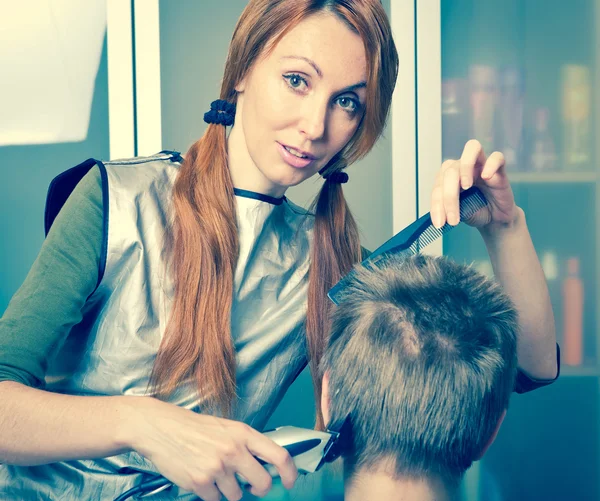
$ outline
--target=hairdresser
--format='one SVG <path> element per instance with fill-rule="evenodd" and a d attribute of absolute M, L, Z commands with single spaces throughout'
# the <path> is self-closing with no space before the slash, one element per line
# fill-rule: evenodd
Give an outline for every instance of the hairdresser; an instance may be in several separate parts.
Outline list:
<path fill-rule="evenodd" d="M 344 198 L 342 185 L 348 181 L 347 167 L 370 152 L 385 127 L 399 64 L 388 20 L 379 0 L 249 0 L 233 33 L 219 96 L 204 116 L 209 127 L 184 155 L 166 152 L 143 158 L 83 163 L 55 180 L 47 203 L 48 236 L 22 287 L 16 292 L 0 322 L 0 489 L 0 499 L 112 499 L 157 472 L 206 501 L 237 500 L 243 495 L 235 474 L 248 478 L 253 494 L 263 496 L 270 490 L 272 479 L 256 456 L 276 466 L 287 489 L 293 486 L 298 472 L 286 451 L 260 433 L 289 386 L 308 363 L 313 370 L 321 358 L 329 329 L 327 289 L 364 257 L 355 223 Z M 483 237 L 496 275 L 520 313 L 518 392 L 552 382 L 558 371 L 554 321 L 545 280 L 530 237 L 523 211 L 515 203 L 501 152 L 484 152 L 474 139 L 466 144 L 461 158 L 442 164 L 433 187 L 431 215 L 436 226 L 459 224 L 459 191 L 476 184 L 490 202 L 467 222 Z M 284 197 L 287 189 L 320 174 L 324 183 L 313 206 L 307 212 Z M 313 371 L 318 426 L 322 426 L 319 377 Z"/>

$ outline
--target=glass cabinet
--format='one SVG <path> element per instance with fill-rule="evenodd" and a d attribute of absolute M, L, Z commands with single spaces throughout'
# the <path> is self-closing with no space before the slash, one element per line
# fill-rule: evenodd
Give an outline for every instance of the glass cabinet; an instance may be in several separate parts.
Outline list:
<path fill-rule="evenodd" d="M 467 474 L 463 498 L 470 501 L 493 499 L 576 500 L 598 499 L 599 367 L 598 363 L 597 286 L 599 282 L 597 217 L 599 205 L 597 118 L 598 2 L 591 0 L 564 1 L 560 0 L 464 0 L 418 1 L 416 5 L 417 44 L 427 48 L 417 51 L 417 113 L 419 214 L 428 212 L 433 178 L 443 160 L 460 158 L 465 142 L 474 137 L 482 143 L 486 156 L 497 150 L 505 155 L 507 173 L 518 205 L 525 211 L 527 224 L 548 282 L 562 354 L 562 376 L 555 384 L 528 394 L 516 395 L 497 439 L 482 461 Z M 478 231 L 461 224 L 442 239 L 434 251 L 474 265 L 485 274 L 493 274 L 485 247 Z"/>

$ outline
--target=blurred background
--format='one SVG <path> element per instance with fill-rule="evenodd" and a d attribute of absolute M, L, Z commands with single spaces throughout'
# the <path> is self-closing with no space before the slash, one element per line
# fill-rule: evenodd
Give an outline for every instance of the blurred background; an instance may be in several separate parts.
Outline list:
<path fill-rule="evenodd" d="M 588 0 L 486 0 L 441 0 L 441 69 L 442 159 L 459 157 L 464 142 L 473 136 L 481 141 L 486 152 L 503 151 L 507 161 L 507 170 L 517 203 L 524 209 L 532 238 L 548 281 L 562 354 L 562 377 L 552 386 L 511 399 L 511 408 L 497 440 L 477 468 L 479 482 L 470 483 L 471 499 L 490 499 L 488 491 L 497 490 L 503 499 L 599 500 L 598 421 L 598 337 L 597 312 L 599 191 L 597 159 L 598 148 L 596 121 L 598 114 L 598 1 Z M 475 261 L 482 272 L 492 274 L 486 250 L 477 233 L 461 226 L 444 239 L 443 253 L 468 262 Z"/>
<path fill-rule="evenodd" d="M 361 230 L 364 246 L 373 249 L 429 209 L 428 199 L 435 173 L 446 158 L 459 158 L 466 140 L 478 138 L 487 153 L 503 151 L 517 203 L 524 209 L 530 231 L 548 281 L 562 353 L 562 376 L 553 386 L 515 397 L 498 438 L 483 460 L 470 469 L 461 490 L 464 501 L 511 500 L 600 500 L 599 449 L 599 383 L 597 305 L 598 263 L 600 187 L 597 164 L 598 147 L 596 121 L 600 109 L 597 90 L 600 13 L 599 0 L 384 0 L 400 55 L 400 73 L 390 122 L 382 138 L 367 158 L 349 168 L 350 180 L 343 188 Z M 24 279 L 43 241 L 43 213 L 47 187 L 54 176 L 90 157 L 105 159 L 150 154 L 165 149 L 184 151 L 206 130 L 202 117 L 218 94 L 230 37 L 246 0 L 99 0 L 91 3 L 39 1 L 22 3 L 52 11 L 35 21 L 6 0 L 2 5 L 4 21 L 0 20 L 0 62 L 10 62 L 32 86 L 20 86 L 19 97 L 10 78 L 0 81 L 0 316 Z M 277 482 L 266 500 L 343 500 L 342 474 L 337 463 L 300 482 L 288 493 Z M 271 418 L 268 427 L 287 425 L 313 427 L 314 407 L 310 374 L 302 373 Z M 473 263 L 485 274 L 493 273 L 479 232 L 461 225 L 431 249 Z M 49 56 L 38 49 L 49 46 L 43 39 L 15 38 L 6 27 L 20 22 L 39 35 L 45 26 L 58 51 L 77 46 L 57 70 L 67 80 L 48 86 L 49 74 L 26 74 L 25 68 L 41 68 Z M 288 198 L 307 206 L 321 185 L 318 179 L 288 190 Z M 71 39 L 73 23 L 60 22 L 63 14 L 95 25 Z M 31 120 L 14 125 L 10 104 Z M 26 137 L 40 123 L 53 130 Z M 75 60 L 91 63 L 85 71 Z M 74 116 L 71 129 L 64 122 Z"/>

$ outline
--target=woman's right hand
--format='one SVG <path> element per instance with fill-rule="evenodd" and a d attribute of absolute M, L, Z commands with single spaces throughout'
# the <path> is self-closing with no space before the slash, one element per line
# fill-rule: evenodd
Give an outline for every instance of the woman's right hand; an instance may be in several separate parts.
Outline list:
<path fill-rule="evenodd" d="M 244 495 L 234 474 L 242 475 L 250 483 L 252 495 L 261 497 L 266 495 L 272 487 L 272 477 L 255 457 L 259 457 L 276 468 L 285 487 L 291 490 L 298 474 L 295 464 L 286 450 L 245 423 L 198 413 L 150 397 L 130 397 L 135 410 L 134 417 L 128 432 L 130 447 L 150 460 L 162 475 L 184 490 L 193 492 L 204 501 L 220 501 L 222 495 L 229 501 L 237 501 Z"/>

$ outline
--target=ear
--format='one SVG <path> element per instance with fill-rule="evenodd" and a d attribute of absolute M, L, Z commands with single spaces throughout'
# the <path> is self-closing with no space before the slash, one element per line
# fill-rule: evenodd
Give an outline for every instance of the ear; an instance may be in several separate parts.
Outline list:
<path fill-rule="evenodd" d="M 507 410 L 505 408 L 498 420 L 497 424 L 489 439 L 487 443 L 479 454 L 474 460 L 480 460 L 492 444 L 496 438 L 502 423 L 506 415 Z"/>
<path fill-rule="evenodd" d="M 329 373 L 325 371 L 322 381 L 321 404 L 322 412 L 325 425 L 327 425 L 329 421 L 330 415 L 330 411 L 329 406 L 330 408 L 329 387 Z"/>
<path fill-rule="evenodd" d="M 245 89 L 246 83 L 246 77 L 244 77 L 234 88 L 237 93 L 243 93 Z"/>

